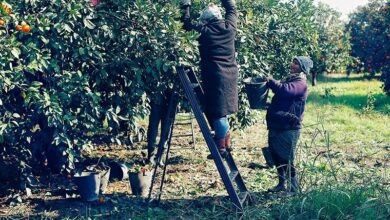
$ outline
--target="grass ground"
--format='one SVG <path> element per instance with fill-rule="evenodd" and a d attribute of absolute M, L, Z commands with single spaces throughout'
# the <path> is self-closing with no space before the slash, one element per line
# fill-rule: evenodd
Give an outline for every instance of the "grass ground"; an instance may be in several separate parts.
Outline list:
<path fill-rule="evenodd" d="M 259 112 L 260 120 L 256 125 L 242 131 L 233 132 L 234 157 L 249 190 L 254 202 L 246 207 L 243 213 L 238 213 L 233 210 L 225 189 L 213 162 L 206 159 L 208 152 L 200 133 L 196 132 L 196 149 L 191 148 L 190 139 L 174 138 L 172 154 L 169 161 L 167 180 L 165 184 L 160 207 L 146 208 L 142 205 L 142 200 L 133 196 L 128 181 L 110 183 L 107 194 L 103 195 L 104 203 L 85 204 L 77 198 L 65 198 L 64 188 L 73 186 L 68 179 L 68 185 L 51 185 L 50 189 L 44 187 L 27 202 L 15 207 L 0 207 L 0 216 L 13 217 L 28 216 L 34 218 L 54 218 L 85 219 L 89 218 L 138 219 L 277 219 L 390 219 L 390 180 L 389 173 L 390 151 L 390 99 L 381 90 L 379 80 L 367 80 L 359 75 L 348 78 L 338 75 L 321 78 L 317 86 L 309 88 L 310 92 L 306 110 L 304 124 L 297 154 L 297 166 L 299 167 L 302 192 L 295 196 L 284 194 L 270 194 L 265 191 L 276 183 L 274 170 L 263 168 L 264 162 L 260 149 L 266 145 L 267 131 L 263 120 L 265 112 Z M 143 142 L 137 149 L 129 150 L 122 146 L 101 146 L 93 153 L 93 157 L 104 157 L 130 163 L 141 156 Z M 175 130 L 182 132 L 188 131 L 189 127 L 182 127 Z M 48 177 L 54 181 L 64 177 Z"/>

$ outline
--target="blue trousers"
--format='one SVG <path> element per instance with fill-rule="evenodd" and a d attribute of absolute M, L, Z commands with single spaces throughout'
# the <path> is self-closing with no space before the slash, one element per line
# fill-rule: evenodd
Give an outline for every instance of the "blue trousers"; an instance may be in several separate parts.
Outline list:
<path fill-rule="evenodd" d="M 229 127 L 226 115 L 225 117 L 218 118 L 213 120 L 213 125 L 215 132 L 215 138 L 216 140 L 224 138 L 227 134 L 229 130 Z"/>

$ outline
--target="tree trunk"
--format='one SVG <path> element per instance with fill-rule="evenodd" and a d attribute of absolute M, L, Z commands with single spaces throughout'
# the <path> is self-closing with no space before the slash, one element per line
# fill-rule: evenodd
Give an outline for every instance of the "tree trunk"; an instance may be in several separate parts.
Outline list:
<path fill-rule="evenodd" d="M 312 86 L 316 86 L 317 82 L 317 74 L 313 72 L 312 75 Z"/>

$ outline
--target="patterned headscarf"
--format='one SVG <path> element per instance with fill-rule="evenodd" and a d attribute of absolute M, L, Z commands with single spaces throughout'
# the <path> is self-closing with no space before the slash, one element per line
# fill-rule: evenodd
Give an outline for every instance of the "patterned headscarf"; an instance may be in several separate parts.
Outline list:
<path fill-rule="evenodd" d="M 222 19 L 222 16 L 220 8 L 216 5 L 212 3 L 210 3 L 202 12 L 199 18 L 200 20 L 203 24 L 207 24 L 210 21 L 214 19 Z"/>

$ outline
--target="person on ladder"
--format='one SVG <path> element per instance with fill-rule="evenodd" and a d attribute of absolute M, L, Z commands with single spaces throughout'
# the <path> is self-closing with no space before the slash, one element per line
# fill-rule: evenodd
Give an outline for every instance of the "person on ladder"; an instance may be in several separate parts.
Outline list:
<path fill-rule="evenodd" d="M 220 8 L 216 5 L 211 3 L 203 10 L 199 18 L 199 22 L 192 22 L 190 14 L 191 0 L 181 0 L 181 7 L 184 13 L 182 17 L 183 27 L 186 31 L 194 30 L 200 33 L 199 42 L 201 79 L 205 98 L 202 104 L 206 115 L 209 120 L 210 126 L 215 132 L 214 140 L 222 157 L 227 156 L 227 151 L 231 151 L 231 145 L 229 128 L 227 116 L 238 111 L 238 94 L 237 90 L 238 70 L 235 54 L 235 40 L 237 28 L 237 12 L 234 0 L 220 0 L 226 12 L 224 20 Z M 213 159 L 210 154 L 207 159 Z"/>
<path fill-rule="evenodd" d="M 290 180 L 289 191 L 296 193 L 299 189 L 297 174 L 294 164 L 294 158 L 296 146 L 300 135 L 300 130 L 302 126 L 303 114 L 305 109 L 305 105 L 307 97 L 307 86 L 306 77 L 313 66 L 313 62 L 310 58 L 303 56 L 299 56 L 294 58 L 290 68 L 290 73 L 287 77 L 280 81 L 275 80 L 271 77 L 267 78 L 267 85 L 275 95 L 273 97 L 270 105 L 267 110 L 266 118 L 267 126 L 269 131 L 268 136 L 268 143 L 271 154 L 278 173 L 278 184 L 267 191 L 274 192 L 286 191 L 286 180 Z"/>

